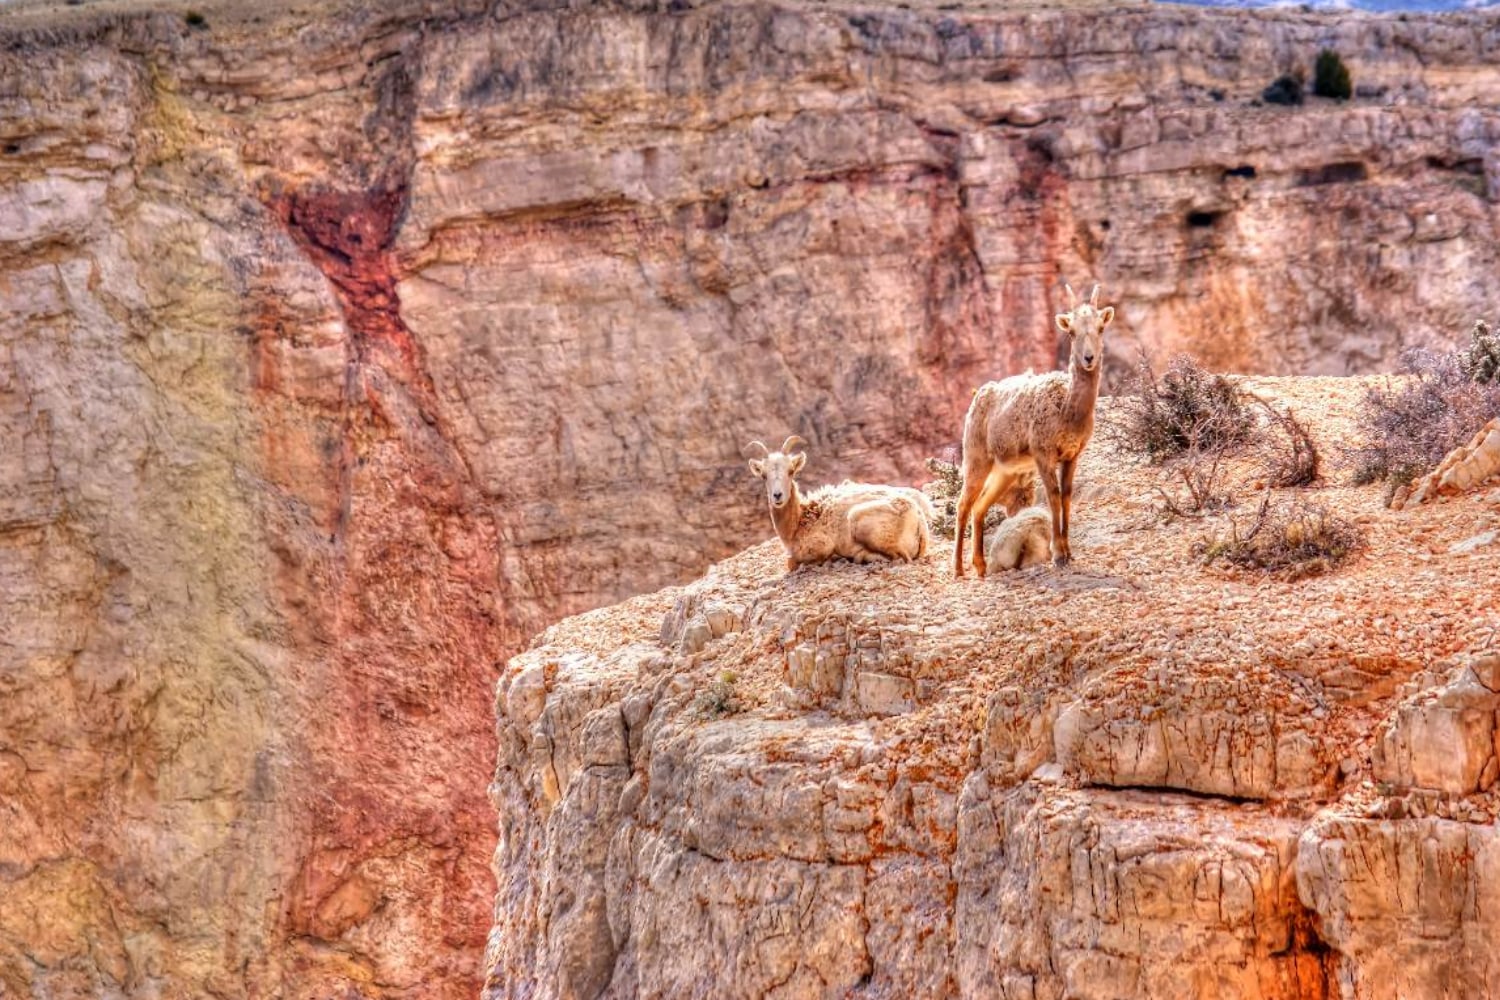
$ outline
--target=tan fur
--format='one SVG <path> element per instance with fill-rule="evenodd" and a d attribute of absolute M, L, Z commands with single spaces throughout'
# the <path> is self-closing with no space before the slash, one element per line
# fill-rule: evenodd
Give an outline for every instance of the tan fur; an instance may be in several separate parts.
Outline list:
<path fill-rule="evenodd" d="M 1051 557 L 1051 515 L 1049 509 L 1034 505 L 1006 518 L 995 531 L 987 550 L 988 563 L 1003 570 L 1022 569 L 1047 562 Z"/>
<path fill-rule="evenodd" d="M 1071 560 L 1068 536 L 1074 471 L 1079 456 L 1091 437 L 1103 355 L 1103 332 L 1115 315 L 1113 307 L 1096 308 L 1097 285 L 1089 301 L 1056 316 L 1056 325 L 1072 339 L 1068 371 L 1018 375 L 984 385 L 976 392 L 965 420 L 962 463 L 964 483 L 957 510 L 954 563 L 955 576 L 963 576 L 965 534 L 971 523 L 976 526 L 971 555 L 978 576 L 986 573 L 982 526 L 990 507 L 1003 496 L 1014 504 L 1017 489 L 1035 473 L 1040 475 L 1051 516 L 1052 557 L 1059 566 Z"/>
<path fill-rule="evenodd" d="M 782 451 L 769 452 L 764 459 L 751 459 L 751 471 L 767 481 L 769 506 L 773 525 L 788 554 L 788 568 L 845 557 L 861 563 L 882 559 L 914 560 L 923 557 L 930 546 L 930 520 L 936 515 L 928 498 L 917 489 L 848 482 L 819 489 L 804 498 L 794 478 L 807 458 L 804 454 L 787 454 L 792 438 Z M 784 501 L 778 508 L 772 490 L 781 488 Z"/>

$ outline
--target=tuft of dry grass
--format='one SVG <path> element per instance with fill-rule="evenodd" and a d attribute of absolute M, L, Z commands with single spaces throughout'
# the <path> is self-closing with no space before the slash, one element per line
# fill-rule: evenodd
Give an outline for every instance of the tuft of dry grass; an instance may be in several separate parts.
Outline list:
<path fill-rule="evenodd" d="M 1194 546 L 1194 553 L 1208 563 L 1222 560 L 1240 568 L 1263 571 L 1285 580 L 1298 580 L 1327 573 L 1343 563 L 1364 546 L 1363 533 L 1357 526 L 1322 507 L 1299 500 L 1277 503 L 1268 492 L 1247 529 L 1241 532 L 1237 522 L 1231 520 L 1228 536 L 1204 536 Z"/>

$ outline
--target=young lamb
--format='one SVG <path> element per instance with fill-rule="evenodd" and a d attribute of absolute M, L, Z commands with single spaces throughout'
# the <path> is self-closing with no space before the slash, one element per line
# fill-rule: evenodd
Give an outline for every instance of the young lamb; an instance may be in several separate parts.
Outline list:
<path fill-rule="evenodd" d="M 818 489 L 804 498 L 794 478 L 806 462 L 806 453 L 791 453 L 803 440 L 794 434 L 774 453 L 758 440 L 746 447 L 759 449 L 763 457 L 749 459 L 750 470 L 765 481 L 771 517 L 777 534 L 788 552 L 788 569 L 840 557 L 866 563 L 878 558 L 913 560 L 924 556 L 930 544 L 929 520 L 935 515 L 929 499 L 917 489 L 847 482 Z"/>
<path fill-rule="evenodd" d="M 1023 569 L 1047 562 L 1051 556 L 1051 515 L 1049 509 L 1033 505 L 1007 517 L 997 528 L 989 543 L 987 554 L 988 563 L 1005 570 Z"/>
<path fill-rule="evenodd" d="M 1073 308 L 1055 317 L 1057 327 L 1072 338 L 1068 373 L 1050 372 L 1039 375 L 1029 372 L 986 384 L 977 391 L 966 416 L 963 441 L 963 489 L 960 495 L 955 530 L 954 576 L 963 576 L 965 532 L 972 520 L 976 527 L 972 548 L 973 565 L 981 578 L 986 572 L 982 527 L 985 515 L 1000 495 L 1012 495 L 1018 480 L 1032 476 L 1033 468 L 1042 480 L 1051 516 L 1052 555 L 1055 565 L 1065 565 L 1071 558 L 1068 535 L 1074 474 L 1077 460 L 1092 434 L 1103 352 L 1103 332 L 1114 317 L 1114 307 L 1096 308 L 1099 288 L 1096 284 L 1088 302 L 1079 305 L 1070 286 L 1066 286 Z"/>

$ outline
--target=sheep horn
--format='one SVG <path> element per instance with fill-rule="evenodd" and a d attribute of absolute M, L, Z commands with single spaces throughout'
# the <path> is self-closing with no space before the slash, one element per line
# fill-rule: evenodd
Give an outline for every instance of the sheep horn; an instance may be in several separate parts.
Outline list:
<path fill-rule="evenodd" d="M 1070 305 L 1070 310 L 1076 308 L 1077 304 L 1076 294 L 1069 283 L 1065 283 L 1065 288 L 1069 297 Z"/>
<path fill-rule="evenodd" d="M 785 454 L 790 454 L 794 448 L 800 445 L 805 446 L 807 442 L 801 437 L 795 434 L 788 437 L 780 449 Z"/>
<path fill-rule="evenodd" d="M 759 449 L 760 453 L 759 457 L 763 459 L 769 456 L 769 450 L 765 444 L 758 440 L 753 440 L 746 445 L 742 451 L 754 448 Z"/>
<path fill-rule="evenodd" d="M 1089 303 L 1092 307 L 1097 305 L 1097 299 L 1100 289 L 1100 285 L 1096 283 L 1093 287 L 1090 298 Z"/>

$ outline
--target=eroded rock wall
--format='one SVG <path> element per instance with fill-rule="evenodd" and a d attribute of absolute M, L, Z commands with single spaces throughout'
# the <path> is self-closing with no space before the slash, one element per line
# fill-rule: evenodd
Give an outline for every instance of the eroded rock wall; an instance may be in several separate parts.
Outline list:
<path fill-rule="evenodd" d="M 1073 565 L 954 582 L 945 557 L 886 567 L 831 563 L 786 574 L 774 541 L 720 563 L 698 582 L 563 621 L 509 663 L 497 690 L 500 754 L 492 795 L 501 816 L 500 893 L 487 959 L 487 997 L 975 997 L 1038 1000 L 1217 996 L 1242 1000 L 1481 1000 L 1498 988 L 1490 942 L 1500 881 L 1495 831 L 1500 669 L 1489 599 L 1471 590 L 1494 574 L 1484 556 L 1457 551 L 1445 565 L 1423 564 L 1416 552 L 1494 518 L 1483 502 L 1371 527 L 1369 559 L 1312 583 L 1225 576 L 1181 556 L 1199 526 L 1127 523 L 1144 476 L 1114 477 L 1118 456 L 1085 455 L 1090 494 Z M 1376 487 L 1324 498 L 1345 514 L 1382 510 Z"/>
<path fill-rule="evenodd" d="M 1101 279 L 1122 305 L 1114 349 L 1192 347 L 1224 367 L 1345 371 L 1388 366 L 1402 343 L 1440 340 L 1495 304 L 1494 18 L 1380 21 L 1163 9 L 951 12 L 761 4 L 499 5 L 417 2 L 269 10 L 205 4 L 197 27 L 181 11 L 19 6 L 0 19 L 0 303 L 0 621 L 5 651 L 0 678 L 0 880 L 11 908 L 0 922 L 0 984 L 18 994 L 471 996 L 490 910 L 490 685 L 501 661 L 547 621 L 691 575 L 767 530 L 737 453 L 746 438 L 799 432 L 812 439 L 815 477 L 919 478 L 921 457 L 952 441 L 974 384 L 1023 366 L 1053 364 L 1059 280 Z M 1264 82 L 1324 44 L 1339 48 L 1374 97 L 1288 109 L 1252 106 Z M 873 676 L 871 704 L 906 704 L 919 689 Z"/>

